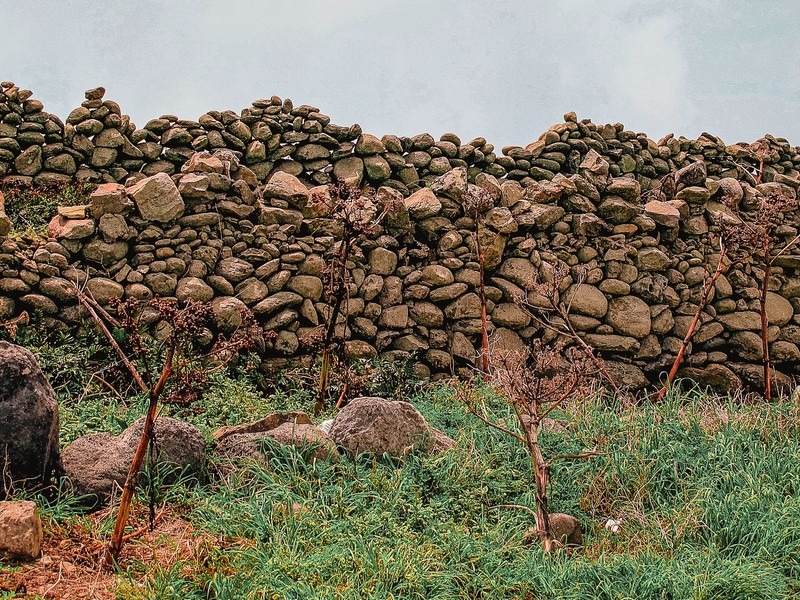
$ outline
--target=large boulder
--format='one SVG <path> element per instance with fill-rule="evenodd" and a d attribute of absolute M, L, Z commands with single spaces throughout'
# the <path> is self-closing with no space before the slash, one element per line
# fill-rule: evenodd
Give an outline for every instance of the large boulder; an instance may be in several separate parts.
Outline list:
<path fill-rule="evenodd" d="M 0 340 L 0 499 L 16 486 L 35 487 L 48 484 L 59 463 L 59 446 L 58 442 L 59 420 L 58 408 L 54 391 L 45 377 L 31 352 L 25 348 Z"/>
<path fill-rule="evenodd" d="M 344 447 L 349 455 L 356 456 L 365 452 L 380 456 L 387 454 L 394 458 L 400 458 L 410 451 L 417 450 L 434 453 L 442 451 L 454 445 L 452 440 L 429 425 L 421 414 L 410 403 L 399 401 L 391 401 L 377 397 L 361 397 L 353 400 L 336 416 L 330 430 L 330 436 L 337 445 Z"/>
<path fill-rule="evenodd" d="M 118 436 L 102 433 L 92 434 L 80 437 L 64 449 L 62 456 L 63 469 L 71 481 L 77 494 L 84 497 L 87 505 L 94 505 L 107 499 L 117 486 L 123 486 L 144 427 L 145 417 L 141 417 Z M 205 440 L 201 432 L 194 426 L 184 422 L 166 417 L 159 417 L 154 424 L 157 463 L 168 467 L 181 469 L 195 475 L 201 475 L 206 463 Z"/>

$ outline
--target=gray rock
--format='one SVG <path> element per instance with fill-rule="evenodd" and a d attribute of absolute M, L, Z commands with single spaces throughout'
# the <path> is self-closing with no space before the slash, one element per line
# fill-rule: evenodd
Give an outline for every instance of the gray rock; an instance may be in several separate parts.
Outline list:
<path fill-rule="evenodd" d="M 55 394 L 31 352 L 25 348 L 0 340 L 0 478 L 0 498 L 4 498 L 11 489 L 48 485 L 59 464 L 59 450 L 58 435 L 59 417 Z"/>
<path fill-rule="evenodd" d="M 376 397 L 361 397 L 353 400 L 338 413 L 330 429 L 330 436 L 337 445 L 344 447 L 349 455 L 356 456 L 362 453 L 370 453 L 377 456 L 387 454 L 394 458 L 401 458 L 410 451 L 420 450 L 432 453 L 448 444 L 442 435 L 438 436 L 421 415 L 411 404 L 404 402 L 395 402 Z"/>
<path fill-rule="evenodd" d="M 65 448 L 62 455 L 62 462 L 65 473 L 72 483 L 77 494 L 85 497 L 84 502 L 91 507 L 108 499 L 117 487 L 123 486 L 144 427 L 145 417 L 141 417 L 118 436 L 101 433 L 82 436 Z M 166 417 L 159 417 L 155 423 L 155 449 L 158 463 L 168 467 L 178 468 L 196 476 L 202 476 L 206 463 L 205 440 L 201 432 L 193 425 Z"/>
<path fill-rule="evenodd" d="M 650 310 L 647 304 L 635 296 L 622 296 L 611 300 L 608 306 L 608 312 L 606 316 L 606 322 L 612 326 L 616 333 L 640 339 L 648 335 L 651 330 L 651 319 Z"/>

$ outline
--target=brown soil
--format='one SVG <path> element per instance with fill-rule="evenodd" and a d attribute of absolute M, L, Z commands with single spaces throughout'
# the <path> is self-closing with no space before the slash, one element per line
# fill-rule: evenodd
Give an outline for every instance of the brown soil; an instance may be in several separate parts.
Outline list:
<path fill-rule="evenodd" d="M 90 515 L 71 519 L 65 523 L 50 523 L 46 525 L 41 557 L 34 562 L 11 565 L 0 563 L 0 592 L 15 592 L 20 597 L 80 600 L 85 599 L 114 600 L 118 586 L 118 579 L 115 571 L 107 571 L 100 568 L 101 559 L 109 536 L 107 532 L 113 524 L 113 515 L 107 510 Z M 149 565 L 168 568 L 180 562 L 185 564 L 185 569 L 191 571 L 202 566 L 209 549 L 231 544 L 218 543 L 211 534 L 196 530 L 175 511 L 168 508 L 157 515 L 153 531 L 148 527 L 147 507 L 135 506 L 127 529 L 131 536 L 124 546 L 118 562 L 126 570 L 128 575 L 140 580 L 129 582 L 134 585 L 145 582 Z"/>

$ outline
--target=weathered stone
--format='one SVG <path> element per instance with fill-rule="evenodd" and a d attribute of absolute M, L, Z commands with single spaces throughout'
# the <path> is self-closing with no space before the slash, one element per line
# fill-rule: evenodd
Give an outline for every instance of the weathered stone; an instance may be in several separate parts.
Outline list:
<path fill-rule="evenodd" d="M 442 210 L 442 204 L 430 189 L 424 187 L 405 199 L 405 205 L 410 216 L 417 220 L 423 219 L 437 215 Z"/>
<path fill-rule="evenodd" d="M 645 214 L 651 218 L 657 223 L 666 227 L 674 228 L 679 226 L 681 217 L 680 212 L 676 207 L 666 202 L 662 202 L 654 200 L 649 202 L 645 206 Z"/>
<path fill-rule="evenodd" d="M 17 174 L 25 176 L 33 176 L 39 173 L 42 168 L 42 150 L 40 145 L 32 145 L 18 155 L 14 162 Z"/>
<path fill-rule="evenodd" d="M 214 298 L 214 290 L 200 278 L 194 277 L 184 277 L 177 282 L 176 295 L 179 303 L 185 304 L 191 301 L 198 302 L 208 302 Z"/>
<path fill-rule="evenodd" d="M 394 458 L 402 458 L 410 451 L 420 450 L 426 452 L 436 451 L 437 447 L 434 431 L 422 416 L 411 404 L 404 402 L 394 402 L 374 397 L 361 397 L 353 400 L 336 415 L 330 430 L 330 436 L 337 445 L 344 447 L 349 455 L 354 456 L 364 453 L 369 453 L 379 457 L 387 454 Z"/>
<path fill-rule="evenodd" d="M 734 331 L 748 330 L 753 331 L 757 331 L 761 329 L 761 320 L 759 312 L 749 311 L 740 311 L 721 315 L 720 314 L 717 318 L 727 330 Z"/>
<path fill-rule="evenodd" d="M 650 310 L 647 304 L 635 296 L 622 296 L 611 300 L 608 305 L 608 312 L 605 321 L 614 328 L 616 333 L 640 339 L 648 335 L 651 330 L 651 319 Z"/>
<path fill-rule="evenodd" d="M 442 327 L 444 323 L 444 313 L 434 304 L 430 302 L 417 302 L 409 308 L 409 315 L 417 324 L 425 327 L 436 328 Z"/>
<path fill-rule="evenodd" d="M 432 286 L 442 286 L 451 284 L 454 280 L 453 273 L 445 267 L 440 265 L 428 265 L 422 269 L 421 276 L 421 281 Z"/>
<path fill-rule="evenodd" d="M 526 211 L 516 216 L 516 220 L 519 226 L 526 227 L 535 226 L 540 230 L 544 231 L 550 228 L 563 217 L 565 213 L 564 209 L 559 206 L 532 204 Z"/>
<path fill-rule="evenodd" d="M 622 388 L 628 389 L 633 391 L 643 389 L 649 384 L 649 380 L 644 374 L 641 369 L 634 365 L 615 361 L 604 361 L 604 366 L 616 385 Z"/>
<path fill-rule="evenodd" d="M 55 216 L 49 223 L 47 229 L 49 236 L 58 239 L 77 240 L 87 238 L 93 235 L 95 231 L 95 222 L 90 219 L 68 219 L 61 216 Z"/>
<path fill-rule="evenodd" d="M 583 338 L 591 347 L 599 351 L 629 353 L 635 352 L 639 349 L 640 344 L 635 338 L 616 335 L 594 334 L 588 334 Z"/>
<path fill-rule="evenodd" d="M 430 190 L 435 194 L 440 194 L 455 200 L 459 199 L 467 190 L 467 170 L 463 167 L 459 167 L 437 177 L 431 185 Z"/>
<path fill-rule="evenodd" d="M 109 305 L 112 301 L 121 299 L 124 294 L 124 290 L 123 286 L 113 280 L 101 277 L 91 277 L 86 284 L 86 289 L 93 298 L 101 305 Z"/>
<path fill-rule="evenodd" d="M 639 210 L 635 205 L 619 197 L 609 196 L 598 206 L 598 212 L 601 217 L 610 222 L 617 224 L 628 223 L 638 214 Z"/>
<path fill-rule="evenodd" d="M 292 292 L 282 291 L 271 295 L 266 298 L 252 307 L 253 312 L 258 315 L 265 315 L 272 314 L 287 307 L 301 304 L 304 297 Z"/>
<path fill-rule="evenodd" d="M 306 423 L 284 422 L 272 428 L 262 431 L 235 433 L 226 436 L 221 440 L 216 449 L 217 454 L 222 456 L 229 460 L 240 460 L 245 459 L 258 462 L 264 462 L 268 459 L 267 442 L 280 446 L 295 446 L 302 452 L 309 452 L 308 457 L 312 460 L 337 460 L 339 456 L 336 446 L 329 436 L 312 424 Z"/>
<path fill-rule="evenodd" d="M 734 392 L 742 388 L 742 381 L 730 368 L 720 364 L 711 364 L 702 369 L 698 368 L 688 367 L 679 370 L 678 375 L 681 378 L 687 378 L 697 382 L 701 385 L 710 387 L 716 391 L 723 392 Z"/>
<path fill-rule="evenodd" d="M 289 224 L 299 229 L 303 221 L 303 213 L 296 210 L 286 209 L 262 205 L 259 208 L 259 223 L 266 225 L 271 225 L 276 224 L 280 225 Z"/>
<path fill-rule="evenodd" d="M 794 315 L 794 310 L 790 302 L 785 298 L 780 295 L 773 292 L 767 292 L 766 299 L 766 312 L 769 325 L 775 325 L 782 326 L 788 324 Z"/>
<path fill-rule="evenodd" d="M 128 224 L 123 216 L 119 214 L 107 214 L 102 215 L 99 220 L 98 229 L 103 238 L 107 242 L 113 242 L 119 239 L 127 239 L 129 232 Z"/>
<path fill-rule="evenodd" d="M 609 305 L 608 301 L 603 293 L 594 286 L 586 284 L 573 285 L 564 293 L 564 301 L 571 306 L 571 310 L 576 313 L 600 319 L 604 317 L 608 311 Z"/>
<path fill-rule="evenodd" d="M 381 247 L 377 247 L 370 252 L 369 260 L 370 272 L 377 275 L 391 275 L 395 270 L 397 265 L 398 259 L 396 254 L 390 250 Z"/>
<path fill-rule="evenodd" d="M 444 311 L 448 319 L 454 320 L 479 318 L 481 314 L 481 305 L 480 298 L 475 293 L 469 293 L 462 296 L 447 306 Z"/>
<path fill-rule="evenodd" d="M 31 501 L 0 501 L 0 559 L 9 560 L 34 560 L 39 557 L 43 538 L 43 529 L 36 504 Z"/>
<path fill-rule="evenodd" d="M 223 259 L 217 266 L 216 273 L 220 276 L 235 283 L 240 282 L 249 277 L 254 273 L 255 269 L 253 265 L 247 261 L 233 257 Z"/>
<path fill-rule="evenodd" d="M 333 172 L 335 179 L 339 181 L 355 186 L 360 186 L 364 172 L 364 165 L 363 161 L 360 157 L 350 156 L 335 162 Z"/>
<path fill-rule="evenodd" d="M 145 178 L 127 190 L 128 195 L 132 198 L 142 218 L 148 221 L 153 221 L 165 223 L 175 220 L 183 215 L 185 208 L 184 202 L 173 180 L 165 173 L 159 173 L 153 176 Z"/>
<path fill-rule="evenodd" d="M 672 260 L 662 251 L 657 248 L 650 247 L 640 249 L 637 255 L 636 260 L 636 266 L 641 271 L 664 271 L 672 264 Z"/>
<path fill-rule="evenodd" d="M 127 197 L 124 186 L 114 183 L 106 183 L 98 186 L 96 190 L 90 195 L 90 213 L 93 218 L 98 219 L 106 214 L 127 214 L 131 209 L 133 205 L 131 201 Z"/>
<path fill-rule="evenodd" d="M 296 293 L 305 298 L 310 299 L 315 302 L 320 300 L 323 294 L 323 282 L 319 277 L 307 275 L 297 275 L 290 278 L 286 285 L 286 289 Z"/>
<path fill-rule="evenodd" d="M 101 433 L 82 436 L 65 448 L 62 455 L 62 464 L 66 475 L 85 504 L 92 506 L 108 499 L 117 487 L 123 485 L 144 427 L 145 417 L 141 417 L 118 436 Z M 201 477 L 206 464 L 205 440 L 201 432 L 194 426 L 171 418 L 160 417 L 155 420 L 155 452 L 158 462 Z"/>
<path fill-rule="evenodd" d="M 296 177 L 283 171 L 276 171 L 269 180 L 263 189 L 264 195 L 269 198 L 274 198 L 285 201 L 296 207 L 302 208 L 308 200 L 308 190 L 304 184 Z"/>
<path fill-rule="evenodd" d="M 407 305 L 399 305 L 386 308 L 384 308 L 378 320 L 378 324 L 379 326 L 391 329 L 404 329 L 407 325 L 408 321 L 409 309 Z"/>
<path fill-rule="evenodd" d="M 491 314 L 491 322 L 500 327 L 506 327 L 513 330 L 518 330 L 528 326 L 532 317 L 523 309 L 518 305 L 514 303 L 501 303 L 495 307 Z"/>
<path fill-rule="evenodd" d="M 242 326 L 247 308 L 243 301 L 234 297 L 217 297 L 211 303 L 212 308 L 217 326 L 225 333 L 228 334 Z"/>
<path fill-rule="evenodd" d="M 525 258 L 507 258 L 501 265 L 498 271 L 499 276 L 512 282 L 523 289 L 527 289 L 538 280 L 538 271 L 531 261 Z"/>

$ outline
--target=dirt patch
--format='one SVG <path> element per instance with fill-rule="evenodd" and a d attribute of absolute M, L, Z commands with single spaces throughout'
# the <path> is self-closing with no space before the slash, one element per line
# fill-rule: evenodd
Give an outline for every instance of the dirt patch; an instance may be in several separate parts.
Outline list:
<path fill-rule="evenodd" d="M 101 569 L 100 563 L 108 538 L 107 530 L 113 523 L 107 510 L 93 515 L 72 519 L 65 523 L 51 523 L 46 525 L 41 558 L 33 562 L 17 565 L 0 565 L 0 591 L 16 593 L 19 597 L 34 596 L 50 599 L 82 599 L 114 600 L 119 581 L 115 572 Z M 167 568 L 184 561 L 188 572 L 202 565 L 210 545 L 217 547 L 231 545 L 217 542 L 211 534 L 197 530 L 177 512 L 168 508 L 158 514 L 152 530 L 148 527 L 148 511 L 146 507 L 135 506 L 128 531 L 134 536 L 124 545 L 119 561 L 127 571 L 127 585 L 145 584 L 148 574 L 148 565 L 156 565 L 160 568 Z M 139 581 L 129 579 L 132 574 Z"/>

